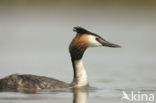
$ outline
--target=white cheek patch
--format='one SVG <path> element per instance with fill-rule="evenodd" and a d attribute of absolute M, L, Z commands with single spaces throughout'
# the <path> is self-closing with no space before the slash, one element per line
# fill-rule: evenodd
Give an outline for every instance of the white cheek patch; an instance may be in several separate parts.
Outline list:
<path fill-rule="evenodd" d="M 88 35 L 89 43 L 89 47 L 95 47 L 102 46 L 102 44 L 97 41 L 95 36 L 91 35 Z"/>

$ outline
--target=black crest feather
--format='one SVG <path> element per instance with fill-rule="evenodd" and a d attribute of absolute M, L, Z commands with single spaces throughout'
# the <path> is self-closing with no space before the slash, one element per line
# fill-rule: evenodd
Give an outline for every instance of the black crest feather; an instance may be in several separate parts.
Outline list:
<path fill-rule="evenodd" d="M 89 31 L 81 27 L 77 26 L 78 27 L 74 27 L 73 30 L 74 31 L 78 33 L 79 34 L 84 34 L 93 35 L 102 39 L 103 41 L 104 39 L 95 33 Z"/>
<path fill-rule="evenodd" d="M 79 34 L 93 34 L 93 33 L 89 31 L 84 28 L 77 26 L 79 27 L 74 27 L 73 30 L 74 31 L 78 33 Z"/>

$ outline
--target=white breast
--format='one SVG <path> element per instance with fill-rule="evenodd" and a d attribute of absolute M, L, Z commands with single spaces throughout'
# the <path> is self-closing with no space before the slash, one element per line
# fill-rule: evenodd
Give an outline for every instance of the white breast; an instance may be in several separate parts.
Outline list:
<path fill-rule="evenodd" d="M 77 60 L 73 62 L 75 63 L 75 64 L 76 78 L 73 78 L 76 80 L 73 80 L 77 82 L 76 86 L 78 87 L 83 86 L 89 85 L 88 84 L 88 79 L 87 74 L 83 65 L 83 64 L 82 60 Z"/>

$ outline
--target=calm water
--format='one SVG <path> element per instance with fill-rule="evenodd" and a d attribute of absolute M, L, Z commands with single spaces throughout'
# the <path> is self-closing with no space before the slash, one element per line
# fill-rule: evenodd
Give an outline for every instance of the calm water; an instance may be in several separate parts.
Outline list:
<path fill-rule="evenodd" d="M 107 40 L 121 45 L 123 47 L 119 49 L 105 48 L 92 48 L 88 49 L 83 58 L 85 67 L 87 71 L 91 88 L 77 90 L 67 89 L 61 89 L 40 91 L 36 94 L 27 94 L 8 92 L 0 92 L 0 103 L 36 103 L 44 103 L 42 102 L 51 103 L 92 103 L 121 103 L 122 91 L 129 93 L 132 91 L 156 95 L 156 42 L 156 9 L 155 2 L 125 2 L 121 3 L 113 2 L 104 2 L 100 1 L 94 2 L 82 2 L 84 1 L 76 2 L 59 2 L 55 1 L 51 2 L 47 0 L 47 2 L 43 2 L 38 2 L 8 2 L 0 1 L 0 78 L 1 78 L 13 73 L 32 74 L 53 77 L 71 83 L 73 74 L 72 67 L 68 50 L 68 46 L 75 34 L 71 29 L 75 26 L 81 26 L 100 35 Z"/>

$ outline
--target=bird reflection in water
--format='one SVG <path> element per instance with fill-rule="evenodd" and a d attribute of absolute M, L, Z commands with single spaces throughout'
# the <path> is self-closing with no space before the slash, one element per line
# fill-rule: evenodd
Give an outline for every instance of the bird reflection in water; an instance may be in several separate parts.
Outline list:
<path fill-rule="evenodd" d="M 4 96 L 0 97 L 1 100 L 17 100 L 15 99 L 20 100 L 18 99 L 24 100 L 28 100 L 32 99 L 36 100 L 45 99 L 48 97 L 49 99 L 49 93 L 50 95 L 50 101 L 54 102 L 52 98 L 53 98 L 54 94 L 56 96 L 55 94 L 63 93 L 67 94 L 65 93 L 72 93 L 73 95 L 72 100 L 70 97 L 71 101 L 71 102 L 76 103 L 85 103 L 87 102 L 88 92 L 92 92 L 91 88 L 92 89 L 93 88 L 87 87 L 83 87 L 79 88 L 67 88 L 61 89 L 63 88 L 57 89 L 59 88 L 50 90 L 48 89 L 49 90 L 44 90 L 38 91 L 29 89 L 25 90 L 27 89 L 20 89 L 19 91 L 9 90 L 10 93 L 10 91 L 14 92 L 18 92 L 23 93 L 26 94 L 27 95 L 23 97 L 23 95 L 22 93 L 22 95 L 22 96 L 20 96 L 21 94 L 17 95 L 16 93 L 16 95 L 12 97 L 13 96 Z M 3 92 L 2 90 L 1 92 Z M 30 93 L 30 97 L 29 95 Z M 33 94 L 33 98 L 32 96 Z M 6 91 L 5 92 L 6 94 Z"/>
<path fill-rule="evenodd" d="M 88 95 L 88 90 L 85 86 L 85 88 L 73 88 L 73 103 L 86 103 Z"/>

